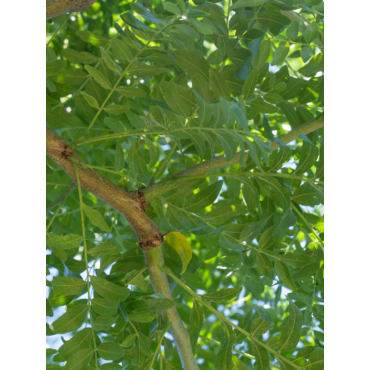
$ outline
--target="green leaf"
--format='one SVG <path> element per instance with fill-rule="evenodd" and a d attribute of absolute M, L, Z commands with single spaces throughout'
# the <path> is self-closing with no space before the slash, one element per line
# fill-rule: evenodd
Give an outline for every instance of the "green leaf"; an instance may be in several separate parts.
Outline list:
<path fill-rule="evenodd" d="M 150 31 L 154 30 L 152 29 L 151 28 L 140 21 L 133 15 L 131 11 L 129 11 L 122 14 L 120 15 L 121 19 L 126 23 L 132 27 L 138 29 L 138 30 L 143 29 Z"/>
<path fill-rule="evenodd" d="M 88 42 L 95 46 L 98 46 L 103 45 L 110 41 L 110 40 L 101 36 L 95 35 L 92 33 L 88 31 L 77 31 L 76 34 L 78 36 L 83 40 L 86 42 Z"/>
<path fill-rule="evenodd" d="M 317 146 L 312 143 L 306 136 L 302 134 L 299 137 L 304 140 L 303 143 L 300 154 L 300 159 L 294 173 L 296 174 L 300 174 L 305 172 L 312 167 L 315 163 L 317 159 L 319 152 Z"/>
<path fill-rule="evenodd" d="M 132 10 L 139 14 L 147 21 L 151 23 L 157 24 L 158 23 L 165 23 L 171 21 L 168 19 L 163 19 L 158 17 L 150 12 L 140 3 L 130 3 Z"/>
<path fill-rule="evenodd" d="M 67 249 L 67 250 L 79 247 L 81 240 L 82 237 L 78 235 L 72 234 L 68 235 L 58 236 L 49 233 L 48 235 L 47 233 L 46 243 L 48 247 L 53 247 L 61 249 Z"/>
<path fill-rule="evenodd" d="M 273 225 L 263 232 L 260 238 L 259 243 L 259 249 L 261 250 L 266 249 L 272 246 L 275 240 L 277 235 L 277 231 L 278 231 L 275 225 Z"/>
<path fill-rule="evenodd" d="M 201 295 L 202 298 L 208 301 L 213 302 L 223 302 L 228 301 L 232 299 L 234 299 L 238 296 L 242 289 L 242 287 L 238 287 L 240 288 L 230 288 L 222 289 L 218 291 Z"/>
<path fill-rule="evenodd" d="M 263 68 L 268 59 L 270 55 L 271 48 L 271 44 L 270 40 L 266 40 L 262 42 L 260 46 L 257 58 L 257 62 L 255 66 L 257 68 L 260 70 Z"/>
<path fill-rule="evenodd" d="M 106 280 L 95 276 L 91 276 L 91 282 L 94 289 L 95 290 L 103 297 L 107 299 L 121 301 L 121 302 L 125 300 L 129 295 L 130 294 L 130 290 L 124 287 L 117 285 Z"/>
<path fill-rule="evenodd" d="M 315 262 L 315 258 L 310 256 L 309 255 L 297 252 L 293 252 L 295 253 L 289 253 L 282 255 L 279 257 L 283 262 L 292 266 L 293 267 L 300 267 L 308 265 L 314 262 Z"/>
<path fill-rule="evenodd" d="M 204 221 L 214 224 L 218 225 L 224 223 L 237 214 L 238 214 L 245 211 L 246 207 L 241 205 L 236 205 L 234 210 L 230 205 L 216 205 L 218 206 L 213 206 L 212 211 L 206 214 L 203 218 Z"/>
<path fill-rule="evenodd" d="M 125 159 L 123 151 L 121 146 L 119 145 L 116 146 L 115 155 L 115 169 L 117 172 L 121 170 L 124 167 L 125 163 Z"/>
<path fill-rule="evenodd" d="M 258 335 L 263 334 L 269 330 L 273 327 L 273 323 L 270 321 L 268 321 L 260 317 L 261 318 L 257 318 L 253 321 L 252 328 L 252 335 Z"/>
<path fill-rule="evenodd" d="M 291 104 L 288 103 L 284 101 L 280 104 L 280 107 L 283 113 L 286 117 L 291 127 L 294 128 L 298 127 L 301 123 L 300 119 L 296 111 Z"/>
<path fill-rule="evenodd" d="M 150 314 L 151 313 L 146 313 L 132 314 L 128 315 L 128 317 L 131 321 L 143 323 L 148 323 L 154 320 L 158 315 L 158 313 L 157 312 Z"/>
<path fill-rule="evenodd" d="M 289 299 L 289 317 L 287 322 L 282 331 L 280 339 L 279 348 L 279 352 L 291 350 L 295 350 L 298 343 L 300 339 L 301 334 L 302 318 L 302 313 L 298 307 L 291 301 Z"/>
<path fill-rule="evenodd" d="M 94 331 L 98 332 L 103 331 L 107 331 L 116 321 L 117 320 L 117 316 L 105 315 L 101 315 L 94 319 Z"/>
<path fill-rule="evenodd" d="M 293 280 L 289 269 L 286 265 L 286 264 L 280 261 L 276 261 L 275 264 L 275 270 L 282 284 L 286 286 L 288 288 L 294 291 L 298 289 L 297 288 Z"/>
<path fill-rule="evenodd" d="M 125 128 L 122 123 L 121 123 L 115 119 L 110 117 L 106 117 L 104 120 L 104 122 L 106 125 L 107 126 L 116 133 L 120 133 L 125 131 Z"/>
<path fill-rule="evenodd" d="M 269 172 L 274 172 L 281 168 L 282 164 L 287 161 L 291 158 L 291 149 L 281 141 L 275 140 L 279 145 L 279 149 L 278 153 L 276 157 L 271 157 L 269 158 L 274 158 L 273 162 L 270 167 Z"/>
<path fill-rule="evenodd" d="M 46 78 L 46 86 L 50 92 L 56 92 L 57 90 L 57 89 L 54 83 L 47 77 Z"/>
<path fill-rule="evenodd" d="M 310 46 L 306 46 L 301 49 L 301 57 L 304 63 L 305 63 L 313 56 L 313 52 L 314 52 L 312 47 Z"/>
<path fill-rule="evenodd" d="M 113 38 L 111 42 L 113 52 L 116 58 L 119 59 L 126 61 L 131 61 L 132 59 L 132 55 L 130 49 L 125 42 L 120 40 L 116 38 Z"/>
<path fill-rule="evenodd" d="M 269 114 L 274 113 L 278 111 L 278 108 L 272 105 L 267 103 L 261 98 L 259 98 L 252 100 L 250 103 L 250 107 L 256 110 L 257 112 L 262 113 L 267 113 Z"/>
<path fill-rule="evenodd" d="M 254 91 L 257 84 L 258 79 L 259 75 L 259 69 L 257 68 L 253 68 L 245 81 L 243 85 L 243 89 L 242 92 L 245 98 L 245 100 L 247 100 L 252 96 Z"/>
<path fill-rule="evenodd" d="M 222 233 L 219 237 L 219 242 L 220 246 L 226 249 L 234 251 L 240 251 L 245 250 L 245 247 L 239 244 L 239 242 L 230 236 Z"/>
<path fill-rule="evenodd" d="M 119 300 L 114 300 L 101 298 L 95 298 L 91 300 L 92 308 L 94 311 L 100 315 L 115 315 L 117 312 Z"/>
<path fill-rule="evenodd" d="M 86 305 L 80 304 L 75 306 L 70 309 L 60 317 L 51 324 L 50 327 L 55 334 L 62 334 L 70 332 L 79 328 L 84 322 L 86 318 L 88 310 L 88 306 Z"/>
<path fill-rule="evenodd" d="M 239 0 L 233 4 L 230 8 L 230 10 L 239 9 L 237 8 L 246 7 L 252 7 L 261 5 L 267 2 L 270 2 L 267 0 Z"/>
<path fill-rule="evenodd" d="M 278 35 L 282 29 L 283 28 L 291 23 L 290 19 L 280 13 L 281 12 L 271 10 L 267 10 L 259 14 L 258 15 L 257 19 L 264 25 L 269 29 L 274 36 Z"/>
<path fill-rule="evenodd" d="M 251 340 L 253 348 L 253 353 L 255 357 L 256 361 L 254 365 L 254 370 L 269 370 L 270 368 L 270 361 L 269 354 L 266 349 L 257 343 Z"/>
<path fill-rule="evenodd" d="M 266 187 L 270 189 L 270 194 L 275 203 L 279 205 L 283 210 L 287 210 L 290 206 L 290 192 L 285 188 L 275 179 L 271 177 L 263 176 L 257 177 L 257 181 L 262 184 Z"/>
<path fill-rule="evenodd" d="M 198 303 L 196 299 L 194 297 L 193 302 L 193 307 L 190 314 L 190 325 L 188 330 L 193 354 L 194 354 L 195 356 L 196 352 L 197 343 L 199 335 L 204 323 L 204 315 L 203 308 Z"/>
<path fill-rule="evenodd" d="M 101 230 L 109 233 L 110 229 L 100 212 L 84 204 L 83 207 L 85 215 L 86 215 L 93 225 L 99 227 Z"/>
<path fill-rule="evenodd" d="M 192 257 L 192 250 L 190 245 L 187 241 L 185 236 L 179 232 L 172 232 L 167 235 L 165 239 L 169 246 L 180 256 L 182 263 L 182 270 L 181 274 L 185 272 L 188 264 L 190 261 Z"/>
<path fill-rule="evenodd" d="M 174 4 L 170 2 L 164 2 L 163 5 L 164 9 L 169 12 L 177 15 L 181 16 L 182 14 L 181 10 Z"/>
<path fill-rule="evenodd" d="M 94 108 L 99 109 L 99 104 L 96 99 L 92 96 L 87 94 L 88 93 L 82 92 L 81 93 L 81 94 L 89 105 Z"/>
<path fill-rule="evenodd" d="M 298 21 L 293 21 L 288 27 L 286 31 L 286 37 L 290 40 L 294 40 L 298 37 L 299 25 Z"/>
<path fill-rule="evenodd" d="M 225 99 L 229 101 L 231 100 L 230 95 L 230 89 L 224 78 L 219 72 L 212 68 L 209 68 L 209 76 L 210 84 L 211 88 L 215 94 L 218 98 L 221 96 L 225 98 Z"/>
<path fill-rule="evenodd" d="M 46 316 L 51 317 L 53 316 L 53 311 L 47 299 L 46 300 Z"/>
<path fill-rule="evenodd" d="M 52 281 L 52 285 L 54 289 L 55 294 L 58 295 L 72 295 L 79 294 L 86 286 L 86 282 L 83 280 L 75 277 L 65 276 L 66 277 L 60 276 L 55 276 Z"/>
<path fill-rule="evenodd" d="M 280 104 L 282 102 L 283 98 L 278 94 L 273 92 L 270 92 L 263 96 L 264 100 L 268 102 L 268 103 L 275 104 Z"/>
<path fill-rule="evenodd" d="M 270 218 L 272 216 L 269 216 L 260 221 L 258 224 L 254 225 L 249 225 L 244 228 L 240 234 L 239 240 L 240 238 L 241 242 L 242 240 L 251 241 L 257 237 L 260 233 L 260 232 L 265 226 L 267 222 Z"/>
<path fill-rule="evenodd" d="M 257 269 L 262 275 L 272 279 L 274 276 L 273 268 L 272 263 L 267 255 L 266 255 L 262 253 L 257 253 L 256 258 Z"/>
<path fill-rule="evenodd" d="M 178 50 L 174 52 L 178 63 L 182 70 L 183 70 L 191 76 L 189 77 L 193 77 L 197 74 L 199 74 L 207 81 L 209 81 L 209 72 L 210 67 L 209 63 L 205 59 L 205 58 L 196 52 L 192 52 L 185 50 Z M 201 93 L 200 91 L 197 92 Z"/>
<path fill-rule="evenodd" d="M 242 183 L 243 183 L 242 192 L 243 199 L 248 208 L 249 213 L 254 213 L 256 209 L 260 210 L 261 208 L 259 200 L 259 192 L 250 179 L 246 178 L 241 179 Z M 243 231 L 247 229 L 250 226 L 247 226 Z M 253 238 L 258 235 L 257 233 Z M 254 226 L 258 226 L 256 225 L 251 225 Z"/>
<path fill-rule="evenodd" d="M 132 346 L 137 337 L 137 334 L 135 333 L 128 335 L 124 340 L 122 343 L 122 347 L 127 348 Z"/>
<path fill-rule="evenodd" d="M 306 77 L 313 77 L 319 72 L 325 71 L 324 70 L 324 58 L 323 53 L 318 53 L 320 54 L 317 54 L 313 57 L 311 59 L 306 65 L 297 71 Z"/>
<path fill-rule="evenodd" d="M 50 76 L 58 74 L 66 65 L 66 62 L 59 60 L 57 60 L 53 62 L 47 62 L 46 65 L 46 76 Z"/>
<path fill-rule="evenodd" d="M 142 89 L 134 87 L 130 87 L 120 86 L 121 87 L 117 87 L 115 91 L 116 91 L 123 96 L 131 98 L 137 97 L 141 97 L 145 98 L 146 96 L 145 92 Z"/>
<path fill-rule="evenodd" d="M 156 310 L 166 310 L 171 308 L 175 306 L 175 302 L 173 300 L 165 298 L 157 298 L 155 299 L 150 299 L 143 301 L 136 301 L 129 304 L 128 309 L 130 313 L 149 313 Z"/>
<path fill-rule="evenodd" d="M 104 61 L 108 68 L 112 71 L 119 74 L 122 72 L 122 68 L 114 62 L 107 52 L 106 52 L 104 48 L 100 47 L 100 50 Z"/>
<path fill-rule="evenodd" d="M 196 102 L 192 91 L 188 88 L 176 84 L 172 79 L 168 85 L 162 85 L 162 90 L 165 94 L 165 98 L 166 102 L 173 111 L 185 117 L 190 117 L 195 107 Z"/>
<path fill-rule="evenodd" d="M 99 59 L 98 57 L 90 53 L 85 51 L 79 52 L 75 50 L 68 48 L 63 50 L 63 54 L 66 59 L 73 63 L 90 64 L 91 64 L 98 61 Z"/>
<path fill-rule="evenodd" d="M 65 342 L 61 346 L 58 350 L 58 354 L 65 360 L 68 360 L 70 356 L 74 354 L 80 350 L 81 349 L 88 348 L 92 337 L 92 328 L 85 328 L 75 334 L 71 339 Z"/>
<path fill-rule="evenodd" d="M 119 115 L 125 113 L 129 111 L 129 107 L 127 106 L 120 105 L 116 104 L 111 104 L 113 105 L 108 105 L 103 108 L 103 110 L 110 114 L 117 115 Z"/>
<path fill-rule="evenodd" d="M 152 76 L 164 73 L 168 73 L 169 71 L 168 69 L 161 67 L 152 66 L 138 62 L 137 62 L 132 65 L 129 68 L 127 72 L 138 77 L 145 77 Z"/>
<path fill-rule="evenodd" d="M 63 369 L 70 370 L 84 370 L 90 361 L 94 353 L 94 349 L 89 348 L 85 348 L 77 351 L 77 352 L 70 356 L 67 362 L 63 368 Z"/>
<path fill-rule="evenodd" d="M 85 65 L 84 67 L 87 71 L 93 78 L 97 83 L 105 89 L 109 89 L 109 91 L 112 87 L 111 83 L 109 81 L 101 72 L 94 68 L 88 65 Z"/>
<path fill-rule="evenodd" d="M 216 370 L 233 370 L 232 354 L 233 346 L 236 340 L 235 335 L 230 325 L 223 322 L 224 329 L 222 332 L 222 336 L 221 345 L 219 350 L 216 356 L 214 364 Z"/>
<path fill-rule="evenodd" d="M 183 204 L 183 209 L 189 212 L 198 212 L 214 202 L 218 196 L 221 190 L 223 184 L 223 180 L 219 180 L 196 194 L 186 198 Z"/>
<path fill-rule="evenodd" d="M 307 28 L 303 33 L 303 37 L 308 44 L 312 42 L 317 38 L 318 32 L 319 30 L 318 25 L 314 20 Z"/>
<path fill-rule="evenodd" d="M 309 361 L 306 366 L 310 370 L 324 370 L 324 349 L 320 347 L 318 347 L 314 349 L 309 358 Z"/>
<path fill-rule="evenodd" d="M 308 182 L 307 182 L 295 189 L 294 194 L 293 192 L 292 200 L 302 205 L 306 205 L 312 207 L 321 203 L 322 203 L 322 196 L 312 184 Z"/>
<path fill-rule="evenodd" d="M 101 343 L 98 348 L 99 355 L 105 360 L 117 360 L 123 357 L 124 353 L 124 351 L 122 347 L 117 343 L 113 342 L 104 342 L 106 343 Z"/>
<path fill-rule="evenodd" d="M 193 90 L 197 92 L 206 102 L 211 101 L 212 97 L 208 84 L 208 79 L 207 79 L 200 74 L 194 74 L 192 78 L 192 84 Z"/>
<path fill-rule="evenodd" d="M 140 333 L 139 332 L 138 339 L 138 344 L 140 348 L 141 351 L 147 356 L 151 356 L 152 353 L 151 352 L 148 346 L 148 340 L 146 336 L 144 334 Z"/>
<path fill-rule="evenodd" d="M 290 48 L 289 49 L 289 44 L 285 42 L 281 42 L 276 50 L 275 50 L 272 62 L 271 61 L 271 65 L 277 65 L 283 62 L 287 56 L 289 52 Z"/>

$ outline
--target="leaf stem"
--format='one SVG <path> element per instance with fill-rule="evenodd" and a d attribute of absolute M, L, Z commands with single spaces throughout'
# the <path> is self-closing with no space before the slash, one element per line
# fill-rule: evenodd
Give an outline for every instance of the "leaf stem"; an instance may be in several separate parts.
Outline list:
<path fill-rule="evenodd" d="M 143 183 L 142 183 L 127 175 L 125 175 L 119 172 L 108 169 L 103 167 L 90 165 L 83 163 L 82 163 L 71 157 L 70 160 L 75 163 L 76 163 L 81 167 L 96 169 L 107 172 L 111 173 L 127 178 L 132 181 L 140 185 L 145 187 L 146 185 Z"/>
<path fill-rule="evenodd" d="M 269 173 L 252 172 L 248 173 L 221 173 L 213 174 L 199 175 L 185 176 L 180 178 L 187 179 L 197 178 L 218 177 L 232 177 L 251 176 L 255 176 L 257 177 L 262 176 L 282 177 L 301 180 L 303 181 L 316 182 L 323 184 L 323 182 L 313 179 L 297 176 L 288 174 L 278 173 Z"/>
<path fill-rule="evenodd" d="M 90 322 L 92 327 L 93 335 L 93 341 L 95 357 L 95 362 L 97 366 L 99 364 L 97 354 L 97 347 L 95 337 L 94 323 L 93 322 L 91 308 L 90 283 L 90 278 L 88 262 L 87 250 L 84 219 L 83 207 L 83 203 L 81 187 L 80 181 L 78 173 L 78 167 L 76 163 L 73 163 L 74 168 L 76 175 L 78 187 L 80 207 L 81 219 L 82 232 L 83 236 L 84 250 L 84 254 L 86 266 L 86 271 L 87 275 L 86 279 L 87 285 L 88 303 L 88 307 Z"/>
<path fill-rule="evenodd" d="M 68 14 L 63 22 L 55 32 L 52 37 L 51 37 L 46 45 L 47 49 L 48 48 L 50 44 L 55 37 L 58 33 L 60 30 L 64 25 L 72 14 L 71 12 L 70 14 Z"/>
<path fill-rule="evenodd" d="M 160 348 L 162 340 L 163 340 L 165 334 L 168 330 L 171 325 L 171 322 L 167 322 L 167 323 L 162 333 L 157 346 L 156 348 L 153 356 L 149 366 L 148 369 L 151 370 L 153 367 L 154 362 Z"/>
<path fill-rule="evenodd" d="M 297 214 L 311 231 L 316 237 L 319 242 L 319 243 L 321 247 L 323 251 L 324 249 L 324 244 L 319 236 L 307 220 L 304 216 L 298 209 L 298 208 L 294 206 L 293 202 L 291 202 L 291 205 L 294 210 Z"/>
<path fill-rule="evenodd" d="M 147 47 L 157 36 L 159 34 L 163 31 L 163 29 L 169 26 L 178 19 L 178 16 L 172 19 L 165 27 L 154 34 L 138 53 L 134 56 L 132 60 L 130 61 L 122 72 L 117 81 L 113 87 L 110 91 L 107 97 L 92 120 L 88 127 L 83 134 L 77 141 L 77 143 L 81 142 L 82 139 L 87 135 L 100 114 L 109 100 L 113 93 L 115 91 L 119 84 L 122 79 L 127 72 L 130 66 L 135 62 L 142 52 L 146 50 Z"/>
<path fill-rule="evenodd" d="M 156 179 L 158 178 L 167 164 L 170 158 L 174 152 L 177 146 L 178 145 L 174 142 L 172 146 L 165 159 L 160 163 L 155 172 L 151 180 L 149 185 L 154 184 Z"/>
<path fill-rule="evenodd" d="M 134 274 L 131 278 L 127 280 L 124 284 L 126 286 L 128 285 L 140 275 L 146 270 L 147 270 L 148 267 L 145 264 L 139 271 Z"/>
<path fill-rule="evenodd" d="M 225 317 L 210 305 L 201 298 L 190 288 L 185 284 L 166 266 L 162 269 L 175 281 L 183 288 L 195 298 L 223 321 L 233 327 L 244 335 L 253 342 L 254 342 L 263 347 L 274 355 L 278 359 L 288 364 L 296 369 L 302 370 L 302 368 L 287 359 L 269 347 L 261 341 L 255 338 L 249 333 L 235 324 Z"/>
<path fill-rule="evenodd" d="M 71 193 L 75 187 L 75 186 L 73 183 L 67 190 L 64 194 L 64 196 L 61 202 L 56 210 L 53 215 L 47 226 L 46 231 L 47 232 L 57 215 L 60 210 L 64 204 L 68 197 Z"/>
<path fill-rule="evenodd" d="M 233 348 L 232 350 L 236 353 L 240 354 L 241 355 L 250 359 L 255 359 L 255 356 L 252 355 L 247 353 L 242 352 Z M 221 343 L 217 341 L 210 338 L 205 337 L 203 336 L 199 336 L 201 339 L 209 341 L 219 346 L 221 346 Z M 280 367 L 276 365 L 270 363 L 270 366 L 276 368 L 276 369 L 280 369 Z"/>

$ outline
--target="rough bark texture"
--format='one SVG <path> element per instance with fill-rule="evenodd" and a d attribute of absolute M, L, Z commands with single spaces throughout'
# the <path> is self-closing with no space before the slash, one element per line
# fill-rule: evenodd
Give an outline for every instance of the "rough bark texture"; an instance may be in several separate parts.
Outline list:
<path fill-rule="evenodd" d="M 77 11 L 82 11 L 90 7 L 93 3 L 98 0 L 46 0 L 46 19 L 48 20 L 56 17 L 62 14 L 69 13 Z"/>
<path fill-rule="evenodd" d="M 93 194 L 119 212 L 123 215 L 130 224 L 136 233 L 139 244 L 143 250 L 154 291 L 160 293 L 167 298 L 173 299 L 167 277 L 165 273 L 162 269 L 164 266 L 164 259 L 160 245 L 163 241 L 163 236 L 157 227 L 149 217 L 145 214 L 146 206 L 145 199 L 142 193 L 137 191 L 129 193 L 118 187 L 91 169 L 79 165 L 78 171 L 81 187 Z M 192 352 L 189 336 L 179 315 L 175 307 L 167 310 L 161 311 L 162 316 L 166 322 L 171 322 L 171 327 L 170 331 L 174 338 L 182 364 L 183 368 L 187 370 L 199 370 L 196 360 Z M 73 163 L 70 159 L 72 157 L 82 164 L 84 163 L 78 155 L 73 150 L 68 148 L 68 143 L 47 128 L 47 155 L 60 167 L 67 173 L 75 184 L 77 184 Z"/>
<path fill-rule="evenodd" d="M 89 168 L 83 167 L 79 167 L 79 174 L 81 187 L 93 194 L 123 215 L 136 233 L 138 242 L 142 249 L 147 249 L 161 245 L 163 241 L 163 237 L 158 228 L 150 218 L 145 214 L 146 206 L 145 200 L 141 192 L 126 192 L 96 172 Z M 82 164 L 84 163 L 78 155 L 72 150 L 68 148 L 68 143 L 47 128 L 46 143 L 47 141 L 47 155 L 60 167 L 69 175 L 73 182 L 77 185 L 76 175 L 74 170 L 73 163 L 68 157 L 72 157 Z"/>

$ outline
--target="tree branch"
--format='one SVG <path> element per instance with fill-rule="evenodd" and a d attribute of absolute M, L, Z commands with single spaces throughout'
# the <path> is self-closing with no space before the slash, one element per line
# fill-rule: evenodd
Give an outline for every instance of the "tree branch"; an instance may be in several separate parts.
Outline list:
<path fill-rule="evenodd" d="M 239 162 L 241 153 L 239 152 L 229 161 L 227 161 L 225 156 L 216 157 L 211 161 L 207 160 L 197 165 L 180 172 L 171 177 L 165 179 L 142 190 L 145 196 L 146 201 L 149 202 L 155 198 L 159 197 L 168 191 L 180 186 L 191 179 L 182 177 L 194 175 L 200 175 L 217 169 L 236 164 Z M 285 144 L 297 139 L 300 134 L 308 134 L 324 126 L 324 115 L 322 115 L 294 129 L 279 137 Z M 277 142 L 273 141 L 270 147 L 273 150 L 277 150 L 279 146 Z M 249 150 L 244 152 L 245 161 L 248 158 Z"/>
<path fill-rule="evenodd" d="M 163 242 L 163 237 L 158 228 L 153 222 L 145 213 L 146 206 L 145 201 L 141 201 L 140 192 L 126 192 L 109 181 L 91 169 L 84 166 L 84 162 L 81 159 L 72 149 L 68 149 L 68 143 L 47 128 L 47 155 L 60 167 L 67 173 L 76 185 L 77 181 L 74 168 L 74 162 L 79 163 L 78 170 L 80 183 L 81 187 L 93 194 L 123 215 L 130 224 L 137 236 L 139 244 L 143 250 L 154 291 L 160 293 L 167 298 L 173 299 L 167 277 L 164 271 L 162 270 L 165 264 L 160 244 Z M 199 370 L 196 360 L 192 352 L 189 336 L 179 315 L 175 307 L 167 310 L 161 311 L 162 316 L 167 323 L 171 323 L 171 327 L 170 332 L 174 338 L 183 368 L 187 370 Z M 152 248 L 158 246 L 160 248 Z"/>
<path fill-rule="evenodd" d="M 88 8 L 98 0 L 46 0 L 46 19 L 48 20 L 56 17 L 62 14 L 74 12 L 78 11 L 82 11 Z"/>
<path fill-rule="evenodd" d="M 86 168 L 83 161 L 73 150 L 68 148 L 69 144 L 47 128 L 46 143 L 47 155 L 60 167 L 65 171 L 77 186 L 77 181 L 71 158 L 80 163 L 79 169 L 79 175 L 82 188 L 93 194 L 124 216 L 136 233 L 138 242 L 142 249 L 146 249 L 158 246 L 163 242 L 163 237 L 158 228 L 150 218 L 145 214 L 146 204 L 141 192 L 137 191 L 131 192 L 127 192 L 117 186 L 90 168 Z"/>

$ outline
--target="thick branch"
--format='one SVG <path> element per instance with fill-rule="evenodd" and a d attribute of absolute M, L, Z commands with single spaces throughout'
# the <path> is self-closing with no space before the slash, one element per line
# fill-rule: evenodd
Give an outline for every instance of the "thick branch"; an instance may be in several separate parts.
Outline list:
<path fill-rule="evenodd" d="M 145 196 L 146 201 L 148 202 L 160 196 L 168 191 L 180 186 L 186 182 L 192 180 L 184 178 L 183 177 L 194 175 L 201 175 L 214 170 L 239 163 L 241 153 L 239 152 L 229 161 L 227 161 L 225 156 L 213 158 L 212 165 L 210 160 L 207 160 L 198 165 L 189 168 L 146 188 L 142 190 Z M 297 139 L 300 134 L 308 134 L 324 126 L 324 115 L 323 115 L 294 129 L 279 137 L 285 144 Z M 280 146 L 274 141 L 270 146 L 274 151 Z M 247 160 L 249 152 L 248 150 L 243 153 L 245 160 Z"/>
<path fill-rule="evenodd" d="M 194 356 L 192 352 L 191 345 L 188 333 L 184 326 L 178 313 L 175 307 L 167 310 L 161 311 L 162 316 L 166 322 L 171 322 L 172 324 L 170 330 L 171 333 L 174 338 L 176 344 L 183 368 L 187 370 L 199 370 L 199 369 Z M 165 265 L 161 247 L 144 251 L 152 284 L 154 291 L 160 293 L 167 298 L 173 299 L 170 289 L 166 273 L 162 270 Z"/>
<path fill-rule="evenodd" d="M 93 3 L 98 0 L 46 0 L 46 19 L 48 20 L 56 17 L 62 14 L 74 12 L 78 11 L 82 11 L 90 7 Z"/>
<path fill-rule="evenodd" d="M 143 250 L 150 275 L 152 284 L 154 291 L 160 293 L 167 298 L 173 299 L 166 274 L 163 272 L 164 262 L 162 251 L 160 245 L 163 241 L 163 236 L 159 231 L 157 227 L 147 216 L 139 199 L 137 199 L 138 192 L 126 192 L 109 181 L 91 169 L 81 166 L 78 170 L 81 187 L 93 194 L 122 214 L 130 224 L 136 233 L 140 244 Z M 199 369 L 192 351 L 189 336 L 179 315 L 175 307 L 167 310 L 161 311 L 164 320 L 171 323 L 171 333 L 174 338 L 183 368 L 187 370 L 199 370 Z M 47 155 L 70 176 L 73 182 L 77 183 L 73 163 L 69 158 L 72 157 L 82 164 L 84 163 L 75 152 L 68 148 L 68 143 L 55 134 L 51 131 L 47 129 Z M 148 245 L 144 243 L 148 240 L 155 245 Z M 159 246 L 159 248 L 149 248 L 154 246 Z"/>
<path fill-rule="evenodd" d="M 140 192 L 126 192 L 91 169 L 81 166 L 79 172 L 81 187 L 93 194 L 124 216 L 136 233 L 138 242 L 142 249 L 146 249 L 158 246 L 163 242 L 163 237 L 158 228 L 153 222 L 145 213 L 146 206 L 144 201 L 141 201 Z M 60 167 L 68 174 L 75 184 L 77 184 L 73 163 L 69 158 L 72 157 L 82 164 L 85 164 L 78 155 L 72 150 L 68 148 L 69 144 L 47 128 L 46 143 L 47 141 L 47 155 Z"/>

